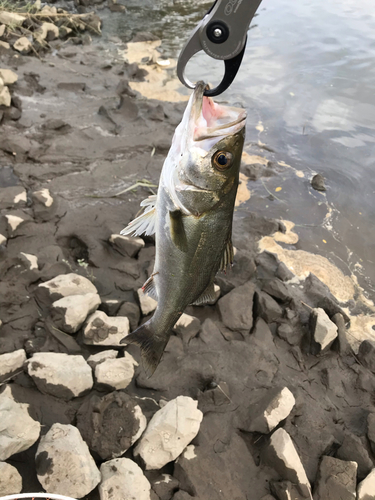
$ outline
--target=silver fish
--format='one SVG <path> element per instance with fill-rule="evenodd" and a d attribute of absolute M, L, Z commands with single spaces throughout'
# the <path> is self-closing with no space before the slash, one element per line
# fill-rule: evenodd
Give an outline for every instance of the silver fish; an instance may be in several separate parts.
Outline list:
<path fill-rule="evenodd" d="M 151 196 L 142 202 L 145 211 L 130 223 L 121 233 L 127 235 L 155 234 L 156 256 L 153 273 L 143 286 L 143 291 L 159 302 L 152 318 L 121 341 L 127 344 L 135 344 L 140 347 L 143 366 L 148 376 L 153 374 L 160 361 L 174 325 L 189 304 L 202 304 L 214 298 L 214 278 L 219 269 L 225 270 L 234 257 L 231 239 L 233 213 L 239 178 L 239 171 L 245 134 L 246 113 L 243 109 L 220 105 L 204 95 L 206 83 L 199 82 L 190 98 L 182 120 L 175 132 L 170 150 L 163 166 L 157 196 Z"/>

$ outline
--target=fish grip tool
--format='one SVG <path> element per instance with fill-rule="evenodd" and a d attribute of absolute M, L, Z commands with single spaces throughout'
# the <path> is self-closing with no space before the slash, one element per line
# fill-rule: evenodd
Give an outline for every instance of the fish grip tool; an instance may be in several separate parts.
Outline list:
<path fill-rule="evenodd" d="M 240 67 L 246 46 L 248 28 L 262 0 L 217 0 L 191 34 L 181 51 L 177 65 L 177 74 L 180 80 L 186 87 L 194 89 L 195 85 L 186 78 L 185 73 L 186 65 L 193 56 L 202 50 L 212 58 L 224 61 L 225 69 L 223 79 L 215 88 L 206 90 L 204 95 L 213 97 L 221 94 L 231 85 Z"/>

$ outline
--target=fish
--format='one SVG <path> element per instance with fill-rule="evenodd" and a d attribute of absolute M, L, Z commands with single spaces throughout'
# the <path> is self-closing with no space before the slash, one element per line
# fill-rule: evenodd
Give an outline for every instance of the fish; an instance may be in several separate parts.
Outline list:
<path fill-rule="evenodd" d="M 214 279 L 219 269 L 224 271 L 233 263 L 232 224 L 235 201 L 239 180 L 240 165 L 245 136 L 246 113 L 244 109 L 219 104 L 203 94 L 208 85 L 201 80 L 196 85 L 188 103 L 181 122 L 176 128 L 169 151 L 162 168 L 157 194 L 141 202 L 143 213 L 128 224 L 121 234 L 135 236 L 155 234 L 156 255 L 153 272 L 143 286 L 143 291 L 158 302 L 154 316 L 120 341 L 124 343 L 140 346 L 142 364 L 148 378 L 154 373 L 161 359 L 175 324 L 189 304 L 200 305 L 215 299 Z"/>

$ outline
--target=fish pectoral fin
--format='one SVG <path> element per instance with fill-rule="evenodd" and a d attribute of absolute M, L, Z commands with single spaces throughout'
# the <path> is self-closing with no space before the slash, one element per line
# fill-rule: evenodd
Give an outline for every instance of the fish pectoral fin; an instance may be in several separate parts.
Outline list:
<path fill-rule="evenodd" d="M 170 225 L 170 232 L 172 240 L 176 247 L 183 252 L 187 252 L 188 247 L 187 243 L 187 239 L 184 225 L 183 220 L 183 213 L 179 210 L 169 211 Z"/>
<path fill-rule="evenodd" d="M 197 306 L 212 302 L 214 302 L 216 299 L 214 287 L 214 283 L 212 282 L 204 291 L 192 304 L 193 305 Z"/>
<path fill-rule="evenodd" d="M 170 336 L 170 332 L 161 338 L 156 335 L 151 320 L 149 320 L 138 328 L 133 332 L 122 339 L 119 343 L 134 344 L 140 347 L 141 353 L 142 364 L 148 378 L 152 376 L 160 362 L 162 356 Z"/>
<path fill-rule="evenodd" d="M 158 300 L 158 296 L 155 284 L 154 277 L 154 276 L 158 274 L 158 272 L 154 273 L 147 279 L 142 288 L 143 292 L 152 298 L 157 301 Z"/>
<path fill-rule="evenodd" d="M 155 234 L 156 218 L 156 203 L 157 195 L 153 195 L 142 201 L 140 205 L 146 208 L 143 213 L 128 224 L 128 226 L 119 233 L 122 235 L 127 235 L 138 236 L 144 234 L 149 236 Z"/>
<path fill-rule="evenodd" d="M 234 254 L 232 241 L 230 237 L 225 247 L 221 260 L 219 269 L 225 272 L 228 266 L 233 264 Z"/>

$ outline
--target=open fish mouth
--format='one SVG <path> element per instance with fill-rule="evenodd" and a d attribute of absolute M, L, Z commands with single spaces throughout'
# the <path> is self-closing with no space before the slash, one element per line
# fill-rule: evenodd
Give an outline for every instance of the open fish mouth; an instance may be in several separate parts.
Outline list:
<path fill-rule="evenodd" d="M 220 140 L 220 138 L 238 133 L 245 125 L 246 117 L 246 112 L 244 109 L 228 106 L 221 105 L 214 102 L 212 98 L 204 96 L 204 92 L 207 86 L 205 83 L 200 81 L 196 85 L 192 98 L 189 120 L 189 138 L 194 142 L 200 142 L 212 139 Z M 210 144 L 210 141 L 208 141 L 207 148 Z"/>

